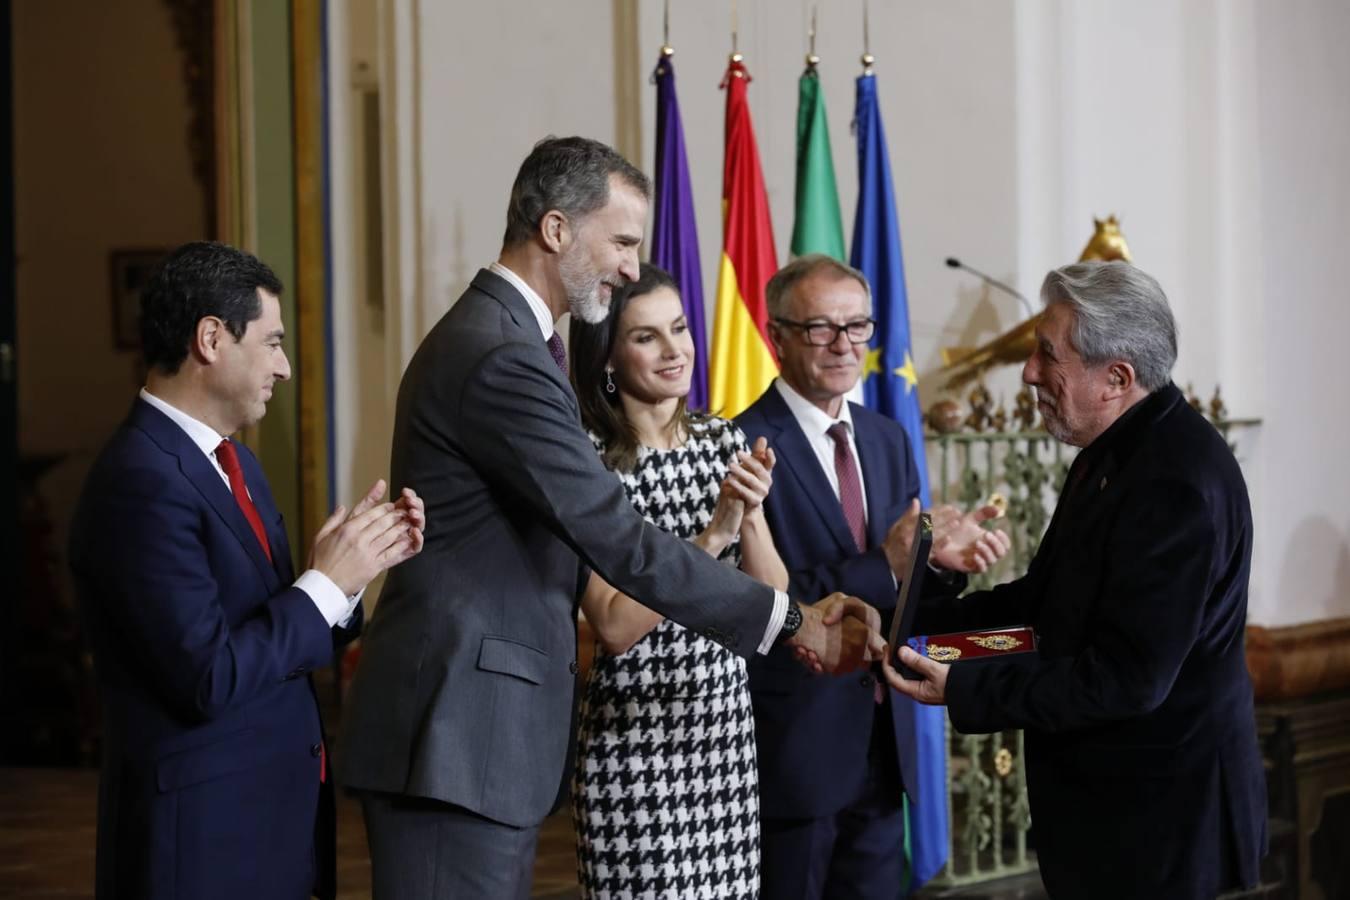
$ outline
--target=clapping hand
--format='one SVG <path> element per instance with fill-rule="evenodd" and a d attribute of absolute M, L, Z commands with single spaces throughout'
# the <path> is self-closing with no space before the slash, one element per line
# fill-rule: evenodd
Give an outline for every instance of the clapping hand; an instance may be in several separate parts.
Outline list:
<path fill-rule="evenodd" d="M 991 504 L 980 507 L 964 514 L 954 506 L 944 505 L 932 509 L 933 539 L 930 560 L 935 566 L 968 574 L 984 573 L 1011 549 L 1011 542 L 1005 531 L 985 529 L 982 524 L 1003 514 L 998 507 Z"/>
<path fill-rule="evenodd" d="M 728 468 L 728 474 L 722 485 L 722 492 L 728 493 L 742 501 L 746 512 L 753 512 L 762 505 L 772 486 L 771 472 L 776 463 L 776 457 L 772 449 L 768 447 L 766 439 L 762 436 L 757 438 L 751 451 L 738 451 L 735 459 Z"/>
<path fill-rule="evenodd" d="M 404 488 L 396 502 L 381 502 L 387 483 L 380 478 L 350 512 L 339 504 L 314 537 L 309 556 L 309 567 L 324 573 L 349 597 L 364 588 L 375 575 L 416 555 L 423 547 L 426 520 L 424 502 L 409 488 Z"/>

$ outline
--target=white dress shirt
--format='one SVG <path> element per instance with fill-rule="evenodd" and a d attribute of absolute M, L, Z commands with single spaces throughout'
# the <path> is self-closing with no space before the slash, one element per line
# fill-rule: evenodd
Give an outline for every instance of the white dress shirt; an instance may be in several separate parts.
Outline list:
<path fill-rule="evenodd" d="M 293 584 L 307 595 L 330 626 L 345 626 L 349 621 L 365 589 L 350 597 L 345 597 L 339 587 L 325 574 L 315 569 L 308 569 Z M 190 440 L 202 451 L 229 489 L 229 479 L 216 456 L 216 451 L 224 437 L 212 428 L 142 388 L 139 394 L 140 398 L 167 416 L 186 433 Z"/>
<path fill-rule="evenodd" d="M 864 521 L 868 518 L 867 496 L 864 474 L 860 465 L 850 407 L 846 397 L 842 399 L 840 413 L 837 418 L 832 418 L 815 405 L 803 397 L 780 377 L 775 380 L 774 386 L 786 403 L 814 452 L 835 495 L 839 497 L 840 487 L 835 462 L 835 441 L 827 432 L 837 423 L 845 423 L 851 453 L 862 495 Z"/>
<path fill-rule="evenodd" d="M 538 322 L 542 335 L 546 340 L 554 334 L 555 330 L 551 313 L 546 303 L 527 283 L 511 270 L 499 262 L 493 262 L 488 268 L 492 272 L 507 280 L 524 298 Z M 760 654 L 766 654 L 773 646 L 785 620 L 789 599 L 785 592 L 775 590 L 774 604 L 764 637 L 757 649 Z"/>
<path fill-rule="evenodd" d="M 555 325 L 552 314 L 544 300 L 538 295 L 536 291 L 515 273 L 499 262 L 493 262 L 488 268 L 492 272 L 505 279 L 523 296 L 535 317 L 545 340 L 549 339 L 555 332 Z"/>

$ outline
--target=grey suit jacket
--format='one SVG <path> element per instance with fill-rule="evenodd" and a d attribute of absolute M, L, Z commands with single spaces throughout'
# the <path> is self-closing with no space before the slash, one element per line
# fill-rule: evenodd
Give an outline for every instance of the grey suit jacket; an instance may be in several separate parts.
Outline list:
<path fill-rule="evenodd" d="M 581 427 L 577 399 L 550 355 L 527 303 L 505 280 L 485 269 L 424 340 L 401 380 L 390 469 L 395 489 L 411 485 L 425 500 L 428 524 L 424 552 L 391 572 L 364 638 L 362 656 L 346 708 L 339 777 L 349 787 L 441 799 L 511 826 L 534 826 L 547 815 L 557 795 L 568 755 L 576 666 L 575 609 L 585 563 L 626 594 L 746 657 L 755 652 L 768 627 L 773 591 L 643 520 L 628 502 L 618 479 L 604 468 Z"/>

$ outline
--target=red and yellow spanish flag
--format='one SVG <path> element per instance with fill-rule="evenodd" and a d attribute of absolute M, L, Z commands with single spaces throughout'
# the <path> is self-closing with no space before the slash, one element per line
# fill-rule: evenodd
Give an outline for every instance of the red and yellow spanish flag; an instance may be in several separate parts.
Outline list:
<path fill-rule="evenodd" d="M 777 361 L 768 338 L 765 286 L 778 267 L 767 198 L 747 98 L 748 74 L 738 54 L 733 56 L 722 85 L 727 92 L 723 196 L 724 242 L 719 268 L 710 369 L 710 412 L 733 418 L 755 401 L 777 375 Z"/>

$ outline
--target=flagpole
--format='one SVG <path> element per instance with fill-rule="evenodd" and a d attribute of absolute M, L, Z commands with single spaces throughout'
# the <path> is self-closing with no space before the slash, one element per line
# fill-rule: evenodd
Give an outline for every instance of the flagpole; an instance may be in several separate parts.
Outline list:
<path fill-rule="evenodd" d="M 736 0 L 732 0 L 731 5 L 731 26 L 732 48 L 731 60 L 734 62 L 741 62 L 744 58 L 739 54 L 738 47 L 738 8 Z"/>
<path fill-rule="evenodd" d="M 873 76 L 873 65 L 876 59 L 870 52 L 870 39 L 869 6 L 868 1 L 864 0 L 863 5 L 863 26 L 864 52 L 861 58 L 863 68 L 862 76 Z"/>
<path fill-rule="evenodd" d="M 821 60 L 815 51 L 816 46 L 817 20 L 818 7 L 813 4 L 811 23 L 808 33 L 809 41 L 809 49 L 805 61 L 808 69 L 814 70 Z"/>

